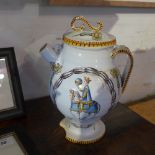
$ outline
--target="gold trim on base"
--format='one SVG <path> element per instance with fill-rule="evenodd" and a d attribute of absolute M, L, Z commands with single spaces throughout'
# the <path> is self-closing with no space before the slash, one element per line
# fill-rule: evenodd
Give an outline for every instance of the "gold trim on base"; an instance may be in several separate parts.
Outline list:
<path fill-rule="evenodd" d="M 105 133 L 104 131 L 103 135 L 96 139 L 91 140 L 87 140 L 83 141 L 85 140 L 81 141 L 83 140 L 78 140 L 68 137 L 66 136 L 68 135 L 65 136 L 65 139 L 72 143 L 79 144 L 92 144 L 102 139 L 105 134 Z M 60 128 L 61 126 L 65 131 L 66 134 L 68 133 L 67 132 L 65 127 L 61 124 L 62 122 L 65 118 L 60 122 L 59 126 L 60 124 Z"/>
<path fill-rule="evenodd" d="M 88 141 L 80 141 L 70 138 L 66 136 L 65 135 L 66 140 L 68 140 L 70 142 L 78 144 L 92 144 L 100 140 L 104 135 L 100 137 L 100 138 Z"/>

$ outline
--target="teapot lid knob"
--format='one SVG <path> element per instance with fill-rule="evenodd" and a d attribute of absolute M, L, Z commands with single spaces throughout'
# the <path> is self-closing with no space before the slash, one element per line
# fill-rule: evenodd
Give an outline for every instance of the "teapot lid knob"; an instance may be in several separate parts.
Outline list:
<path fill-rule="evenodd" d="M 77 16 L 73 18 L 71 22 L 71 27 L 73 30 L 74 31 L 81 31 L 85 30 L 85 26 L 83 23 L 81 26 L 77 26 L 76 23 L 76 21 L 81 21 L 86 24 L 89 28 L 89 29 L 93 31 L 92 35 L 92 39 L 94 40 L 98 40 L 102 39 L 102 35 L 101 31 L 103 28 L 103 22 L 97 22 L 97 27 L 92 26 L 83 16 Z"/>

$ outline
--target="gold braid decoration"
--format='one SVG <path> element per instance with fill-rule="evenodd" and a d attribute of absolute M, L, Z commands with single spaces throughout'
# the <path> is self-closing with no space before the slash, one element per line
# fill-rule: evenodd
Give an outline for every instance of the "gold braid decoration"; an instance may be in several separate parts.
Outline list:
<path fill-rule="evenodd" d="M 83 141 L 79 141 L 66 136 L 64 137 L 69 141 L 73 143 L 82 144 L 92 144 L 100 140 L 103 136 L 97 139 L 93 140 Z"/>
<path fill-rule="evenodd" d="M 78 41 L 70 39 L 65 36 L 64 35 L 63 40 L 64 42 L 69 45 L 80 47 L 107 47 L 111 46 L 116 45 L 116 39 L 110 40 L 111 41 L 99 42 L 100 41 L 96 42 L 98 41 L 93 42 L 89 41 L 91 42 L 82 41 Z"/>
<path fill-rule="evenodd" d="M 98 27 L 94 27 L 91 25 L 90 24 L 83 16 L 77 16 L 73 18 L 71 22 L 71 26 L 74 31 L 79 31 L 84 30 L 84 26 L 83 25 L 79 27 L 75 27 L 77 26 L 75 25 L 74 24 L 76 20 L 81 20 L 87 25 L 88 25 L 89 28 L 95 31 L 99 31 L 103 28 L 103 24 L 104 23 L 100 22 L 97 23 Z"/>
<path fill-rule="evenodd" d="M 111 57 L 114 58 L 118 55 L 120 54 L 124 54 L 128 55 L 130 61 L 130 65 L 128 71 L 127 70 L 127 75 L 123 82 L 122 90 L 122 94 L 123 93 L 127 85 L 128 81 L 130 77 L 133 66 L 133 58 L 132 54 L 129 49 L 130 48 L 128 48 L 125 46 L 121 45 L 121 47 L 120 45 L 118 49 L 117 47 L 115 48 L 114 49 L 112 53 Z M 123 76 L 125 72 L 125 71 L 124 69 Z"/>
<path fill-rule="evenodd" d="M 102 37 L 102 33 L 99 31 L 101 31 L 103 27 L 103 23 L 102 22 L 98 22 L 97 25 L 97 27 L 92 26 L 83 16 L 77 16 L 73 18 L 71 22 L 71 28 L 75 31 L 83 31 L 85 29 L 84 25 L 80 26 L 76 26 L 75 23 L 77 20 L 80 20 L 84 22 L 90 29 L 94 31 L 92 37 L 94 38 L 92 39 L 98 40 L 96 39 L 101 39 Z"/>

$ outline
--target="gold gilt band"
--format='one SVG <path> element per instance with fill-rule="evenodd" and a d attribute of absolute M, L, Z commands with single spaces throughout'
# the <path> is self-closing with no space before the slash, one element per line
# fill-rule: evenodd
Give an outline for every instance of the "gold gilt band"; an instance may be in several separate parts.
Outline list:
<path fill-rule="evenodd" d="M 69 45 L 80 47 L 103 47 L 112 46 L 116 45 L 116 39 L 110 41 L 102 42 L 86 42 L 73 40 L 68 38 L 64 36 L 63 39 L 64 43 L 68 44 Z"/>
<path fill-rule="evenodd" d="M 100 140 L 102 137 L 100 137 L 100 138 L 88 141 L 80 141 L 70 138 L 66 136 L 65 138 L 69 141 L 73 143 L 82 144 L 91 144 L 96 142 Z"/>

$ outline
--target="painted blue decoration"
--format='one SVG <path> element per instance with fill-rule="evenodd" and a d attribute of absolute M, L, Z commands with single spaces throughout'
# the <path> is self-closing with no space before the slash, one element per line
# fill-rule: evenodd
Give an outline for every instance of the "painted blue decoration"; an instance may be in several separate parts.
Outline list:
<path fill-rule="evenodd" d="M 89 86 L 90 81 L 92 81 L 88 78 L 90 77 L 85 77 L 84 80 L 84 87 L 83 84 L 82 86 L 83 82 L 81 78 L 77 78 L 75 81 L 75 83 L 79 91 L 71 90 L 70 91 L 71 101 L 71 105 L 70 110 L 73 111 L 80 113 L 82 112 L 90 114 L 92 113 L 96 114 L 100 110 L 100 106 L 97 102 L 92 99 L 91 92 Z M 81 92 L 81 96 L 80 94 Z"/>

